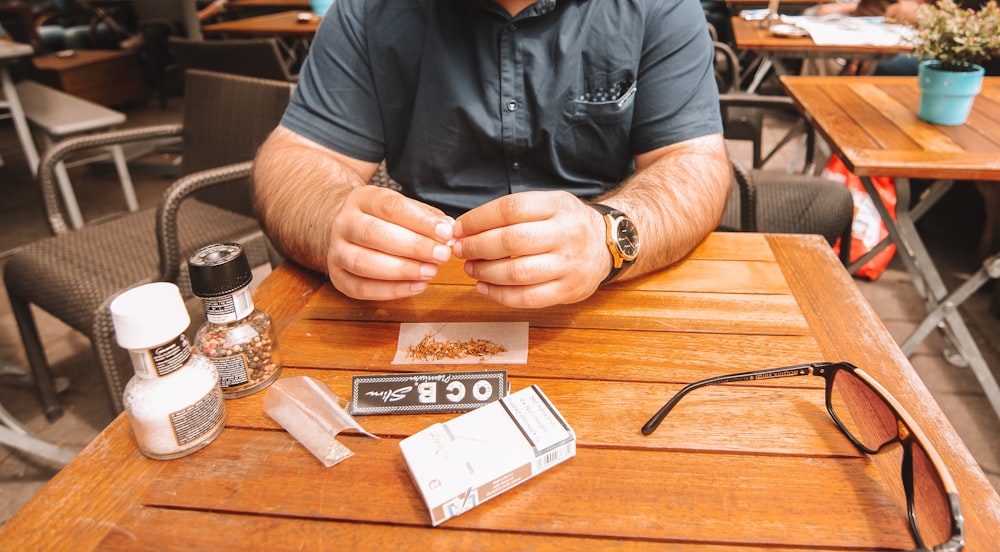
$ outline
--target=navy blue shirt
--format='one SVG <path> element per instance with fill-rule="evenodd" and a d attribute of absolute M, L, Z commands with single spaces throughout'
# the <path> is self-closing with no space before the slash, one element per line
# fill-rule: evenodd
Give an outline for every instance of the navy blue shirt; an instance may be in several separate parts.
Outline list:
<path fill-rule="evenodd" d="M 281 125 L 326 147 L 355 158 L 376 163 L 385 158 L 390 175 L 403 186 L 403 193 L 437 206 L 453 216 L 505 194 L 529 190 L 567 190 L 581 197 L 595 196 L 620 184 L 633 170 L 633 156 L 685 140 L 722 131 L 712 63 L 712 45 L 698 0 L 542 0 L 513 17 L 490 0 L 337 0 L 323 20 L 301 72 L 300 80 Z"/>

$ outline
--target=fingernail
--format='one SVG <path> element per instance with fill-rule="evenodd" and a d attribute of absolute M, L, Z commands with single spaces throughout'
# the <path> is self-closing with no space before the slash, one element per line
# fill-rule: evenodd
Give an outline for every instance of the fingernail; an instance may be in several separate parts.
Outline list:
<path fill-rule="evenodd" d="M 461 242 L 456 241 L 451 245 L 451 250 L 454 255 L 459 258 L 463 258 L 462 251 L 462 247 Z"/>
<path fill-rule="evenodd" d="M 420 268 L 420 273 L 423 278 L 433 278 L 437 274 L 438 270 L 437 265 L 431 264 L 422 264 Z"/>
<path fill-rule="evenodd" d="M 411 284 L 410 289 L 414 294 L 418 293 L 422 293 L 424 291 L 428 288 L 428 283 L 424 282 L 417 282 Z"/>
<path fill-rule="evenodd" d="M 437 237 L 445 241 L 453 239 L 453 224 L 440 223 L 435 226 L 435 233 Z"/>
<path fill-rule="evenodd" d="M 450 258 L 452 254 L 452 250 L 448 246 L 442 245 L 435 245 L 432 252 L 433 258 L 437 261 L 442 262 L 447 262 Z"/>

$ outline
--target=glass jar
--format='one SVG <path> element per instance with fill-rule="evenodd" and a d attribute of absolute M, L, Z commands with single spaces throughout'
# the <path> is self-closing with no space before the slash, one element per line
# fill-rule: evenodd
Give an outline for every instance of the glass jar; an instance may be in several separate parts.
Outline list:
<path fill-rule="evenodd" d="M 174 284 L 161 282 L 138 286 L 117 296 L 109 306 L 119 345 L 128 350 L 136 373 L 125 387 L 123 403 L 140 451 L 148 457 L 156 459 L 172 459 L 188 455 L 206 446 L 220 434 L 225 424 L 226 410 L 215 367 L 205 358 L 193 353 L 185 335 L 190 319 L 179 290 Z"/>
<path fill-rule="evenodd" d="M 195 338 L 195 349 L 213 363 L 219 375 L 223 396 L 228 399 L 246 396 L 270 385 L 280 374 L 281 364 L 271 318 L 266 312 L 255 308 L 248 285 L 252 279 L 252 272 L 242 247 L 234 242 L 205 246 L 190 257 L 188 265 L 193 293 L 202 299 L 207 320 L 199 329 Z"/>

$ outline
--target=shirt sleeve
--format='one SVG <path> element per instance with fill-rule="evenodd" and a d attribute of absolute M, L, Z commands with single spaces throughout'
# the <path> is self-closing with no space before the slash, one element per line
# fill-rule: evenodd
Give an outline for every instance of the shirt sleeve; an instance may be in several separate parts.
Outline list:
<path fill-rule="evenodd" d="M 714 50 L 699 3 L 694 0 L 676 0 L 658 3 L 661 9 L 652 11 L 646 23 L 646 30 L 637 83 L 636 105 L 633 118 L 632 149 L 637 154 L 694 138 L 723 132 L 717 85 L 714 76 L 713 62 Z"/>
<path fill-rule="evenodd" d="M 369 65 L 369 57 L 366 9 L 364 0 L 337 0 L 323 18 L 300 73 L 298 84 L 282 120 L 281 125 L 319 144 L 351 157 L 370 162 L 380 162 L 385 156 L 383 128 L 375 87 Z"/>

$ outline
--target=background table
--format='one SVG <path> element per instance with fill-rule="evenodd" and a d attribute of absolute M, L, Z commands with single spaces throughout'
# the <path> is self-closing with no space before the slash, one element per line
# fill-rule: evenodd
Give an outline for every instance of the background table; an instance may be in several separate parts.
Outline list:
<path fill-rule="evenodd" d="M 227 428 L 213 444 L 189 457 L 163 462 L 146 459 L 137 451 L 126 419 L 119 417 L 0 531 L 0 540 L 14 549 L 278 549 L 579 550 L 617 546 L 631 550 L 735 548 L 904 549 L 912 545 L 896 484 L 899 469 L 888 456 L 861 456 L 835 427 L 825 410 L 821 378 L 804 377 L 705 388 L 687 398 L 652 436 L 642 436 L 639 427 L 682 385 L 711 375 L 827 359 L 849 360 L 865 368 L 901 400 L 941 453 L 961 493 L 970 550 L 985 550 L 1000 540 L 1000 499 L 828 246 L 820 237 L 714 234 L 680 265 L 645 279 L 608 286 L 583 303 L 533 310 L 506 309 L 480 297 L 457 263 L 448 264 L 422 296 L 389 302 L 348 301 L 320 277 L 285 263 L 260 284 L 254 302 L 274 317 L 285 362 L 283 377 L 310 375 L 347 399 L 353 375 L 442 368 L 392 365 L 400 322 L 461 321 L 530 321 L 528 364 L 491 366 L 508 370 L 514 391 L 537 383 L 574 428 L 578 438 L 578 456 L 436 528 L 406 472 L 398 441 L 451 414 L 359 417 L 359 422 L 382 439 L 343 435 L 338 439 L 357 454 L 328 470 L 262 412 L 263 392 L 228 402 Z"/>
<path fill-rule="evenodd" d="M 910 354 L 933 329 L 943 322 L 951 340 L 958 348 L 950 360 L 956 363 L 965 361 L 973 369 L 993 408 L 1000 417 L 1000 388 L 958 311 L 962 301 L 991 278 L 1000 277 L 1000 255 L 985 260 L 982 268 L 963 285 L 951 292 L 947 290 L 915 227 L 915 221 L 925 212 L 958 180 L 997 181 L 1000 176 L 1000 78 L 988 77 L 965 125 L 941 127 L 918 119 L 919 91 L 915 77 L 782 77 L 782 84 L 849 169 L 860 177 L 877 208 L 903 263 L 926 302 L 928 317 L 902 344 L 903 353 Z M 874 176 L 893 176 L 898 197 L 894 218 L 869 180 Z M 917 205 L 910 207 L 910 178 L 936 180 Z M 853 271 L 871 257 L 867 254 L 850 266 Z"/>
<path fill-rule="evenodd" d="M 303 22 L 298 19 L 299 14 L 312 12 L 296 10 L 232 20 L 204 26 L 202 30 L 204 34 L 211 34 L 229 36 L 285 36 L 303 38 L 312 38 L 318 29 L 322 16 L 315 16 Z"/>
<path fill-rule="evenodd" d="M 290 66 L 297 66 L 305 59 L 312 39 L 318 29 L 322 17 L 314 14 L 310 11 L 285 11 L 276 13 L 232 20 L 205 26 L 203 30 L 206 35 L 228 37 L 277 37 L 282 50 Z M 300 13 L 312 16 L 306 20 L 299 20 Z"/>
<path fill-rule="evenodd" d="M 748 66 L 747 71 L 756 69 L 754 78 L 747 89 L 751 92 L 755 91 L 769 69 L 773 66 L 775 73 L 780 76 L 792 74 L 785 64 L 785 59 L 815 59 L 842 58 L 865 61 L 875 61 L 908 52 L 910 48 L 902 46 L 879 46 L 866 44 L 850 45 L 818 45 L 809 37 L 780 37 L 759 26 L 757 21 L 746 20 L 741 17 L 732 17 L 732 23 L 735 45 L 740 52 L 749 51 L 760 53 L 763 57 L 757 67 Z"/>

